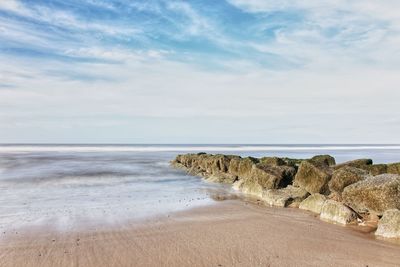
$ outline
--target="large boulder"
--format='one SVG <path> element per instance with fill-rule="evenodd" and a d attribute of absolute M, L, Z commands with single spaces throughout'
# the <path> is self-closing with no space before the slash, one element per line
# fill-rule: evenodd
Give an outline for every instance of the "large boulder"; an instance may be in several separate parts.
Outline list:
<path fill-rule="evenodd" d="M 333 200 L 328 200 L 326 201 L 325 201 L 321 209 L 320 218 L 321 220 L 338 223 L 343 225 L 352 223 L 357 221 L 357 214 L 353 211 L 341 203 Z"/>
<path fill-rule="evenodd" d="M 236 188 L 243 192 L 261 197 L 264 190 L 269 189 L 275 189 L 291 182 L 296 172 L 295 167 L 283 166 L 274 166 L 261 163 L 252 166 L 251 174 L 247 174 L 245 178 L 243 178 L 241 183 L 236 185 Z"/>
<path fill-rule="evenodd" d="M 372 159 L 358 159 L 350 161 L 349 161 L 333 166 L 334 169 L 339 169 L 345 167 L 366 168 L 365 167 L 368 165 L 372 165 L 373 163 Z"/>
<path fill-rule="evenodd" d="M 381 215 L 388 209 L 400 209 L 400 175 L 390 174 L 383 174 L 378 176 L 370 177 L 348 186 L 343 190 L 342 196 L 345 203 L 358 212 L 362 213 L 365 212 L 372 212 Z"/>
<path fill-rule="evenodd" d="M 231 156 L 218 154 L 216 155 L 201 155 L 197 158 L 202 162 L 200 162 L 199 167 L 204 171 L 209 174 L 227 173 L 230 165 L 230 161 L 234 158 L 240 158 L 236 156 Z"/>
<path fill-rule="evenodd" d="M 335 158 L 329 155 L 318 155 L 313 157 L 309 160 L 309 161 L 315 164 L 320 165 L 332 166 L 336 164 Z"/>
<path fill-rule="evenodd" d="M 259 160 L 255 158 L 251 157 L 246 157 L 248 158 L 232 158 L 229 165 L 228 172 L 233 175 L 237 176 L 241 179 L 248 177 L 254 165 L 259 162 Z"/>
<path fill-rule="evenodd" d="M 352 167 L 346 166 L 339 169 L 336 169 L 333 173 L 332 177 L 328 184 L 330 191 L 333 192 L 342 193 L 345 187 L 364 179 L 369 175 L 368 171 Z"/>
<path fill-rule="evenodd" d="M 318 165 L 314 163 L 307 161 L 303 161 L 300 165 L 294 180 L 294 185 L 301 187 L 310 193 L 325 193 L 328 189 L 328 183 L 331 177 L 331 170 L 326 166 Z"/>
<path fill-rule="evenodd" d="M 391 209 L 386 211 L 385 211 L 383 215 L 378 224 L 378 227 L 376 233 L 375 231 L 375 235 L 384 237 L 389 238 L 400 238 L 400 210 L 396 209 Z"/>
<path fill-rule="evenodd" d="M 290 205 L 298 206 L 309 194 L 307 191 L 302 188 L 296 187 L 290 185 L 285 188 L 279 189 L 272 189 L 264 191 L 262 195 L 262 199 L 268 204 L 272 206 L 285 207 L 286 207 Z"/>
<path fill-rule="evenodd" d="M 318 193 L 316 193 L 309 196 L 304 200 L 300 203 L 299 208 L 305 210 L 306 210 L 319 214 L 321 213 L 322 207 L 324 204 L 326 200 L 326 198 L 325 196 Z"/>

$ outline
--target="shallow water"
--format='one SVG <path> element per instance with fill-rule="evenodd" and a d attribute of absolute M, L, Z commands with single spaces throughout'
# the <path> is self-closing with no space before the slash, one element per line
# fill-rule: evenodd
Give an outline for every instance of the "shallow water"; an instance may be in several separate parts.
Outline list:
<path fill-rule="evenodd" d="M 39 225 L 44 222 L 49 222 L 57 228 L 64 229 L 84 221 L 103 223 L 110 223 L 127 219 L 138 219 L 150 216 L 165 214 L 193 207 L 212 204 L 213 195 L 232 191 L 229 186 L 207 183 L 196 177 L 188 176 L 183 171 L 172 169 L 168 163 L 179 153 L 196 152 L 202 151 L 214 153 L 225 153 L 259 157 L 273 155 L 300 158 L 307 158 L 317 154 L 331 154 L 340 162 L 357 158 L 371 158 L 377 163 L 400 161 L 400 146 L 383 146 L 359 145 L 355 146 L 309 145 L 276 146 L 256 145 L 104 145 L 0 145 L 0 228 L 6 229 L 32 225 Z"/>

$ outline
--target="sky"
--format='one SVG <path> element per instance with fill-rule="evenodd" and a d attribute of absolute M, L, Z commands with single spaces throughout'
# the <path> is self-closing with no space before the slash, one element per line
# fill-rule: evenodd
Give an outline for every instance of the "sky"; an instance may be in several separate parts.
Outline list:
<path fill-rule="evenodd" d="M 400 143 L 400 1 L 394 0 L 280 0 L 196 0 L 186 1 L 164 0 L 0 0 L 0 143 L 248 143 L 278 144 L 311 143 Z"/>

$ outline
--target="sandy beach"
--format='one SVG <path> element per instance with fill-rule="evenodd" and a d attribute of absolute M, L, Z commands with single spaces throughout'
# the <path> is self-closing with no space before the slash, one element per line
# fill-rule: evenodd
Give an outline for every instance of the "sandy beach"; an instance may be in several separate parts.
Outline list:
<path fill-rule="evenodd" d="M 0 266 L 6 267 L 17 266 L 400 266 L 400 245 L 393 243 L 375 239 L 372 234 L 345 227 L 322 222 L 310 213 L 296 209 L 271 208 L 240 200 L 221 201 L 214 205 L 171 214 L 161 217 L 108 226 L 94 228 L 88 224 L 86 228 L 69 229 L 68 231 L 57 231 L 45 226 L 35 228 L 23 229 L 18 232 L 11 232 L 2 233 L 0 249 Z"/>

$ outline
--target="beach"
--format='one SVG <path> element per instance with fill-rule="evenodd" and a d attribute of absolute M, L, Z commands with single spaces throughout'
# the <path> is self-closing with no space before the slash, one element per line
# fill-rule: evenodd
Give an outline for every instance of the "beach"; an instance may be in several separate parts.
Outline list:
<path fill-rule="evenodd" d="M 215 153 L 229 153 L 256 157 L 272 155 L 306 158 L 316 154 L 333 154 L 340 163 L 352 158 L 372 157 L 379 163 L 399 161 L 400 149 L 395 146 L 314 146 L 173 146 L 145 145 L 97 146 L 45 145 L 21 146 L 0 146 L 0 266 L 208 266 L 398 266 L 400 262 L 400 244 L 386 240 L 377 239 L 369 227 L 342 226 L 321 221 L 318 216 L 307 211 L 291 208 L 270 207 L 233 189 L 230 185 L 208 182 L 201 178 L 171 167 L 170 162 L 178 153 L 205 151 Z"/>
<path fill-rule="evenodd" d="M 100 228 L 74 229 L 65 232 L 55 231 L 50 225 L 27 229 L 22 229 L 17 233 L 7 233 L 2 235 L 0 249 L 0 266 L 8 267 L 15 266 L 398 266 L 400 259 L 400 245 L 375 239 L 373 235 L 350 228 L 319 221 L 312 213 L 290 208 L 285 209 L 261 206 L 251 202 L 239 200 L 226 200 L 207 207 L 202 207 L 150 219 Z"/>

